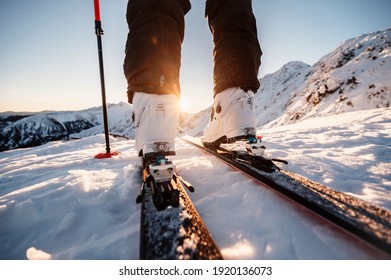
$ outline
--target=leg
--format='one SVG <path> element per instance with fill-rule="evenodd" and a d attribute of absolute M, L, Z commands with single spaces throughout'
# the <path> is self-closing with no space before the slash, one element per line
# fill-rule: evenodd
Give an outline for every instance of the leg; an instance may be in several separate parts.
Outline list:
<path fill-rule="evenodd" d="M 249 90 L 256 92 L 259 87 L 259 82 L 257 77 L 260 64 L 261 51 L 257 36 L 256 20 L 253 14 L 251 0 L 208 0 L 206 4 L 206 14 L 210 28 L 212 32 L 215 47 L 214 50 L 214 93 L 215 95 L 228 88 L 235 87 L 241 87 L 242 89 Z"/>
<path fill-rule="evenodd" d="M 129 0 L 127 8 L 127 20 L 129 28 L 124 65 L 124 72 L 128 82 L 128 101 L 133 104 L 134 122 L 136 129 L 136 147 L 139 154 L 145 158 L 175 154 L 175 140 L 176 130 L 179 120 L 179 110 L 178 97 L 180 93 L 179 76 L 181 53 L 181 46 L 184 35 L 184 16 L 190 9 L 190 0 Z"/>
<path fill-rule="evenodd" d="M 133 96 L 134 92 L 141 92 L 157 94 L 174 94 L 179 95 L 180 91 L 179 78 L 179 74 L 181 54 L 181 46 L 184 35 L 184 16 L 190 9 L 190 4 L 189 0 L 129 0 L 127 8 L 127 19 L 129 30 L 126 46 L 126 54 L 124 64 L 124 72 L 128 82 L 128 99 L 132 103 Z"/>
<path fill-rule="evenodd" d="M 214 103 L 210 122 L 204 132 L 204 143 L 211 145 L 218 145 L 222 143 L 233 142 L 242 139 L 254 138 L 256 133 L 255 124 L 256 124 L 253 100 L 254 100 L 254 94 L 260 86 L 257 75 L 260 64 L 261 51 L 257 37 L 256 21 L 252 11 L 251 0 L 208 0 L 206 4 L 206 14 L 213 37 L 215 47 L 214 50 Z"/>

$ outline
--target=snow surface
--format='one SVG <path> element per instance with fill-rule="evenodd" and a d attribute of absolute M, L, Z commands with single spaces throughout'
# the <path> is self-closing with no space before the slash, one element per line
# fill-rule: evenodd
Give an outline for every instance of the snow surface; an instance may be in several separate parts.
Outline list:
<path fill-rule="evenodd" d="M 92 157 L 104 150 L 104 135 L 99 135 L 66 142 L 52 142 L 38 147 L 0 152 L 0 259 L 138 259 L 140 218 L 140 207 L 135 201 L 140 185 L 138 158 L 134 148 L 134 140 L 111 138 L 112 150 L 120 151 L 122 155 L 109 159 L 99 160 Z M 177 138 L 176 162 L 179 174 L 192 183 L 197 190 L 189 195 L 226 259 L 376 259 L 385 257 L 375 250 L 320 218 L 312 216 L 304 207 L 296 207 L 294 203 L 224 164 L 219 160 Z M 391 210 L 391 110 L 382 108 L 307 119 L 290 125 L 261 130 L 269 151 L 275 157 L 282 157 L 289 161 L 287 169 Z"/>
<path fill-rule="evenodd" d="M 140 205 L 134 203 L 141 184 L 134 141 L 123 138 L 110 138 L 112 149 L 122 154 L 111 159 L 97 160 L 92 156 L 104 151 L 104 142 L 101 107 L 77 112 L 54 112 L 22 118 L 6 118 L 1 133 L 8 148 L 16 148 L 21 140 L 29 141 L 38 135 L 54 136 L 65 132 L 65 138 L 83 138 L 79 140 L 53 142 L 33 148 L 12 150 L 0 153 L 0 259 L 138 259 L 140 218 Z M 257 125 L 269 152 L 275 157 L 287 159 L 290 164 L 284 168 L 387 209 L 391 209 L 391 86 L 391 28 L 348 40 L 313 66 L 300 62 L 290 62 L 276 72 L 262 78 L 260 91 L 255 97 Z M 196 187 L 196 192 L 189 195 L 226 259 L 376 259 L 384 257 L 375 250 L 320 218 L 312 216 L 304 207 L 296 207 L 294 203 L 183 141 L 177 137 L 177 155 L 174 159 L 179 173 Z M 109 105 L 110 132 L 134 139 L 134 126 L 131 120 L 131 104 Z M 210 108 L 196 114 L 183 116 L 182 129 L 191 135 L 201 135 L 209 119 Z M 91 128 L 80 131 L 87 124 Z"/>

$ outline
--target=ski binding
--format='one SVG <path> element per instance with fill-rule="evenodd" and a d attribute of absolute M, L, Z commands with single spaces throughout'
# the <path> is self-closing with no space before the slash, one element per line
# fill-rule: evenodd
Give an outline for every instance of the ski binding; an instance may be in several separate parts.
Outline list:
<path fill-rule="evenodd" d="M 176 166 L 172 162 L 165 158 L 161 159 L 157 159 L 156 163 L 151 163 L 149 166 L 149 172 L 154 179 L 155 183 L 159 183 L 171 180 L 176 170 Z"/>
<path fill-rule="evenodd" d="M 264 156 L 265 151 L 266 147 L 262 144 L 262 136 L 257 136 L 255 137 L 250 137 L 245 145 L 245 147 L 249 155 L 254 156 Z"/>
<path fill-rule="evenodd" d="M 193 186 L 176 174 L 176 168 L 175 164 L 163 155 L 159 154 L 153 156 L 149 153 L 148 157 L 143 157 L 143 181 L 140 192 L 136 200 L 137 203 L 141 203 L 144 197 L 147 188 L 149 188 L 155 208 L 159 211 L 163 210 L 169 207 L 178 207 L 180 200 L 180 186 L 187 188 L 190 192 L 194 192 Z"/>

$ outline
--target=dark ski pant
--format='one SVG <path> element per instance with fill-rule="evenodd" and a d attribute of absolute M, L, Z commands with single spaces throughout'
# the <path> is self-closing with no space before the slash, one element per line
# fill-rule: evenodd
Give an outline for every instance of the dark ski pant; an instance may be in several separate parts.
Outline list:
<path fill-rule="evenodd" d="M 128 82 L 128 99 L 131 104 L 134 92 L 141 92 L 157 94 L 173 94 L 180 95 L 179 77 L 181 58 L 181 46 L 183 41 L 185 26 L 184 17 L 191 7 L 189 0 L 129 0 L 127 8 L 127 19 L 129 30 L 125 51 L 124 72 Z M 205 12 L 214 41 L 214 96 L 229 87 L 239 87 L 256 92 L 260 85 L 257 77 L 260 64 L 261 50 L 257 36 L 256 21 L 252 11 L 252 0 L 207 0 Z"/>

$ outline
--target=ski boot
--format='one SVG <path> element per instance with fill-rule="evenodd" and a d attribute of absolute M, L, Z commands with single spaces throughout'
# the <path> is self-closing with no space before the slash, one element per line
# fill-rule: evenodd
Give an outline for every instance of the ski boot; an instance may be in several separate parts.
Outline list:
<path fill-rule="evenodd" d="M 228 88 L 215 96 L 214 103 L 211 114 L 211 119 L 204 131 L 203 142 L 205 146 L 213 146 L 217 147 L 224 143 L 232 143 L 241 140 L 245 140 L 248 138 L 255 137 L 256 133 L 255 124 L 254 99 L 254 93 L 250 91 L 245 91 L 240 88 Z"/>

